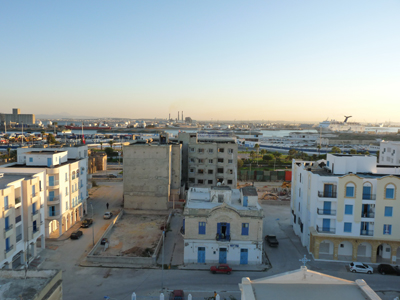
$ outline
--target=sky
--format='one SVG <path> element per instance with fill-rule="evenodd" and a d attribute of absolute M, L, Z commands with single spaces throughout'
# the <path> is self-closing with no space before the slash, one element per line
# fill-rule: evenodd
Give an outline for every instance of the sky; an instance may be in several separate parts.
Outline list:
<path fill-rule="evenodd" d="M 0 112 L 11 113 L 12 108 L 20 108 L 22 113 L 47 114 L 51 115 L 136 118 L 167 118 L 169 113 L 176 118 L 178 110 L 196 120 L 277 120 L 315 122 L 331 119 L 342 120 L 344 115 L 351 115 L 354 122 L 400 122 L 400 1 L 353 0 L 317 1 L 280 0 L 246 1 L 171 0 L 165 1 L 80 1 L 4 1 L 0 2 Z"/>

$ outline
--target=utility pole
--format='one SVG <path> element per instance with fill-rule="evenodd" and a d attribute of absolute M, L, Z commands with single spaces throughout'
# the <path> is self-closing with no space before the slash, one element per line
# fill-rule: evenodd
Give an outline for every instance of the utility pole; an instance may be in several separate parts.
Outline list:
<path fill-rule="evenodd" d="M 93 247 L 94 245 L 94 226 L 92 223 L 92 233 Z M 92 203 L 91 201 L 90 206 L 91 204 L 92 214 L 92 222 L 93 220 L 93 215 L 94 215 Z"/>
<path fill-rule="evenodd" d="M 164 268 L 164 250 L 165 234 L 165 229 L 162 234 L 163 240 L 162 256 L 162 273 L 161 288 L 161 293 L 163 290 L 163 286 L 164 274 L 163 276 Z"/>

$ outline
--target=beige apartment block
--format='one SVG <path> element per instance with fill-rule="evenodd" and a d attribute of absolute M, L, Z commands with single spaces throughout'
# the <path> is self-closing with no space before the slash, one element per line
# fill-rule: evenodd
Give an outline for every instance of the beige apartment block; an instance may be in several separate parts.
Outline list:
<path fill-rule="evenodd" d="M 163 144 L 157 145 L 141 144 L 139 145 L 124 146 L 123 176 L 124 198 L 124 207 L 130 209 L 144 209 L 163 210 L 168 209 L 168 202 L 178 201 L 180 197 L 181 181 L 181 145 L 177 144 Z"/>

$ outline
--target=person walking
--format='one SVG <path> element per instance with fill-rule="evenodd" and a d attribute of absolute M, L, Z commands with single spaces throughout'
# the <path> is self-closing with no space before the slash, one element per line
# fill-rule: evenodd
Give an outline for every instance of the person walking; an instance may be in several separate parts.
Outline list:
<path fill-rule="evenodd" d="M 106 205 L 107 209 L 108 211 L 109 205 L 108 201 Z"/>

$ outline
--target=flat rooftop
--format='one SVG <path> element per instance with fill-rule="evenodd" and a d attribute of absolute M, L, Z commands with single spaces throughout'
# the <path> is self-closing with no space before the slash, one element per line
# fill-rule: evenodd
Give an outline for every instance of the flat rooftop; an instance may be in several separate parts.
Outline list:
<path fill-rule="evenodd" d="M 7 185 L 18 180 L 24 179 L 27 176 L 19 174 L 18 175 L 10 174 L 4 174 L 3 177 L 0 177 L 0 189 L 3 189 L 7 187 Z M 0 174 L 2 174 L 1 172 Z"/>
<path fill-rule="evenodd" d="M 67 152 L 67 150 L 41 150 L 39 151 L 35 151 L 25 152 L 25 154 L 42 155 L 54 154 L 63 153 Z"/>
<path fill-rule="evenodd" d="M 48 168 L 47 165 L 34 165 L 18 164 L 16 163 L 12 165 L 1 166 L 4 168 Z M 58 165 L 55 165 L 49 168 L 56 168 L 79 161 L 83 159 L 68 159 L 67 161 L 62 163 Z"/>

